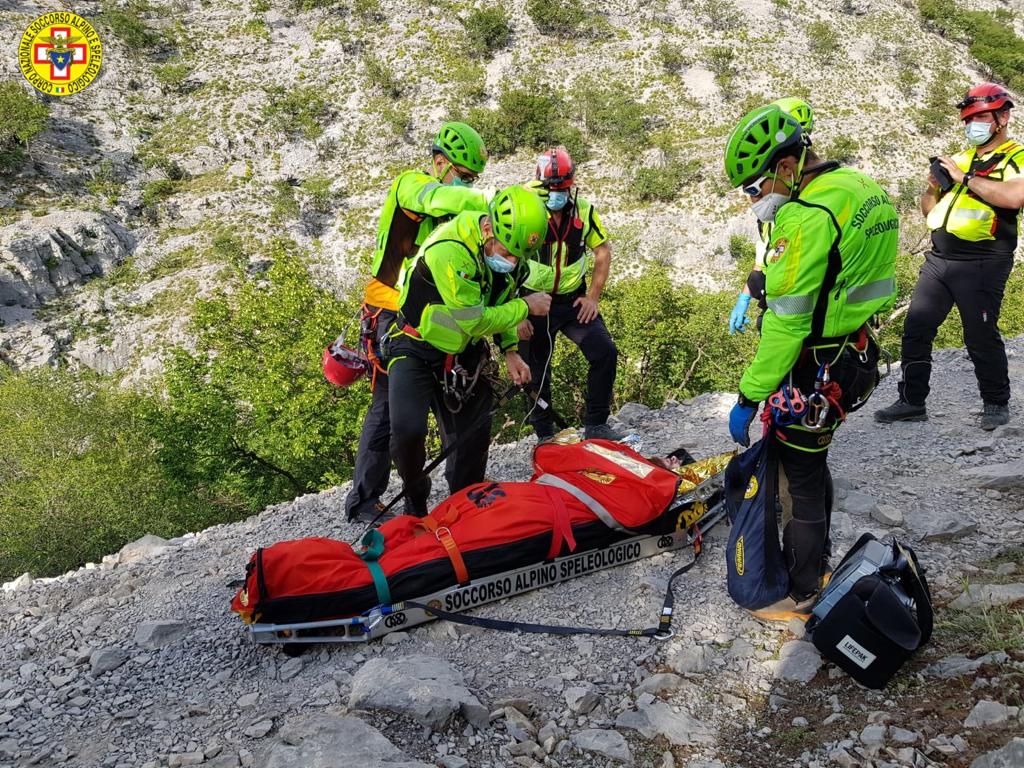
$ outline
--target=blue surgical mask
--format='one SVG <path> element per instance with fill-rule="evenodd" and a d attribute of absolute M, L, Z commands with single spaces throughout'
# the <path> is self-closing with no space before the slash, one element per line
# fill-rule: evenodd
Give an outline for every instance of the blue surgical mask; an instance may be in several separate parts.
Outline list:
<path fill-rule="evenodd" d="M 493 271 L 500 274 L 505 274 L 510 272 L 515 268 L 515 264 L 498 255 L 485 254 L 484 259 L 488 267 Z"/>
<path fill-rule="evenodd" d="M 965 134 L 969 143 L 974 146 L 980 146 L 986 143 L 991 137 L 994 126 L 994 124 L 985 122 L 973 121 L 966 124 L 965 129 Z"/>
<path fill-rule="evenodd" d="M 546 207 L 551 210 L 560 210 L 564 208 L 568 201 L 569 194 L 567 190 L 553 190 L 548 192 L 548 198 L 546 202 Z"/>

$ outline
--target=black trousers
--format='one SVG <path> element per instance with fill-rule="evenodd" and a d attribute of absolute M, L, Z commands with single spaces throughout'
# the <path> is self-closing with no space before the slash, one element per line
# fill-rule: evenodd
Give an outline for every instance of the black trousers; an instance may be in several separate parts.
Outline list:
<path fill-rule="evenodd" d="M 833 408 L 823 430 L 809 431 L 797 425 L 772 428 L 777 444 L 780 464 L 779 493 L 783 509 L 783 549 L 789 573 L 791 595 L 799 600 L 819 590 L 821 578 L 831 554 L 829 533 L 831 520 L 832 488 L 831 476 L 827 463 L 828 450 L 840 423 Z M 870 338 L 863 356 L 848 346 L 830 366 L 831 377 L 841 388 L 840 403 L 846 412 L 857 409 L 865 403 L 878 382 L 878 348 Z M 814 390 L 814 384 L 821 362 L 836 358 L 838 347 L 827 347 L 816 351 L 805 350 L 791 374 L 794 386 L 806 395 Z"/>
<path fill-rule="evenodd" d="M 548 317 L 529 316 L 533 329 L 533 335 L 525 347 L 524 357 L 531 369 L 531 385 L 547 403 L 551 403 L 551 382 L 550 359 L 555 338 L 560 332 L 578 346 L 589 365 L 586 394 L 586 406 L 583 422 L 585 426 L 605 424 L 609 416 L 617 367 L 618 351 L 600 315 L 586 325 L 577 321 L 578 309 L 568 300 L 557 298 L 553 301 Z M 549 411 L 535 407 L 528 420 L 539 433 L 553 431 L 553 422 Z"/>
<path fill-rule="evenodd" d="M 344 504 L 347 517 L 351 519 L 361 513 L 373 509 L 387 489 L 390 474 L 391 460 L 389 451 L 390 435 L 389 400 L 388 393 L 389 387 L 387 374 L 378 373 L 372 395 L 371 404 L 364 417 L 353 473 L 352 485 Z M 395 321 L 398 313 L 382 309 L 377 318 L 374 331 L 376 347 L 375 354 L 380 355 L 380 343 Z"/>
<path fill-rule="evenodd" d="M 1005 260 L 987 259 L 967 261 L 944 259 L 929 252 L 921 269 L 904 327 L 902 342 L 902 380 L 899 385 L 900 397 L 913 405 L 923 405 L 929 393 L 932 345 L 938 329 L 954 305 L 958 308 L 963 326 L 963 340 L 973 364 L 981 396 L 984 402 L 1005 405 L 1010 398 L 1007 358 L 998 323 L 1006 283 L 1012 268 L 1012 259 Z"/>
<path fill-rule="evenodd" d="M 455 440 L 458 445 L 447 458 L 445 475 L 451 494 L 483 480 L 487 463 L 491 423 L 490 412 L 493 396 L 490 384 L 481 376 L 472 393 L 457 413 L 452 413 L 444 404 L 440 382 L 444 374 L 446 355 L 425 342 L 401 334 L 389 340 L 389 398 L 391 433 L 391 454 L 406 491 L 405 513 L 425 517 L 432 481 L 422 471 L 426 461 L 427 414 L 432 409 L 440 428 L 442 443 L 446 448 Z M 460 364 L 473 371 L 480 356 L 486 354 L 486 345 L 481 342 L 459 355 Z"/>

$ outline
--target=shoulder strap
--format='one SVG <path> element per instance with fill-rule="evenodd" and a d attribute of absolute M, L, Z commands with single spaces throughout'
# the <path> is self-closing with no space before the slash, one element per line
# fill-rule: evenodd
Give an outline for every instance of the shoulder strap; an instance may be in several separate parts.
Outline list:
<path fill-rule="evenodd" d="M 810 337 L 823 337 L 824 324 L 828 306 L 828 297 L 842 268 L 842 261 L 839 246 L 842 235 L 842 230 L 834 213 L 827 206 L 798 199 L 791 201 L 807 208 L 822 210 L 828 214 L 836 233 L 829 250 L 826 271 L 814 307 Z"/>

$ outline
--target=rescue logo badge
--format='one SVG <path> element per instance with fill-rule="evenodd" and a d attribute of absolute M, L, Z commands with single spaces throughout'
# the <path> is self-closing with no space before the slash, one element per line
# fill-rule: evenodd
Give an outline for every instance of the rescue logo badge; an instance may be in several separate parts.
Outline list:
<path fill-rule="evenodd" d="M 744 564 L 744 537 L 740 536 L 737 540 L 735 547 L 734 564 L 736 569 L 737 575 L 742 576 L 744 573 L 745 562 Z"/>
<path fill-rule="evenodd" d="M 40 16 L 31 22 L 20 40 L 18 51 L 19 68 L 26 80 L 37 90 L 46 95 L 64 97 L 80 92 L 96 79 L 100 71 L 103 55 L 103 46 L 96 29 L 84 18 L 68 11 L 53 11 Z"/>
<path fill-rule="evenodd" d="M 781 238 L 775 242 L 775 247 L 768 253 L 768 261 L 772 263 L 777 262 L 784 254 L 788 245 L 788 240 Z"/>
<path fill-rule="evenodd" d="M 748 500 L 754 498 L 757 494 L 759 486 L 756 476 L 751 476 L 750 481 L 744 495 L 744 499 Z"/>

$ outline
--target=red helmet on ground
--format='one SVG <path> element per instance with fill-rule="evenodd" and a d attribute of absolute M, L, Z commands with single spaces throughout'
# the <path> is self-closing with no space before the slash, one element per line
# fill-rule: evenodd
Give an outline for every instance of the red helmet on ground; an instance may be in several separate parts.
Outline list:
<path fill-rule="evenodd" d="M 545 152 L 538 156 L 535 177 L 547 190 L 563 190 L 568 189 L 574 184 L 575 166 L 567 150 L 563 147 L 558 147 Z"/>
<path fill-rule="evenodd" d="M 337 387 L 348 387 L 366 374 L 368 368 L 366 359 L 356 351 L 342 344 L 340 339 L 324 350 L 322 360 L 323 372 L 326 379 Z"/>
<path fill-rule="evenodd" d="M 979 113 L 994 111 L 1007 107 L 1012 108 L 1014 105 L 1005 89 L 1001 86 L 994 83 L 981 83 L 970 88 L 962 101 L 956 105 L 960 112 L 960 119 L 962 120 Z"/>

